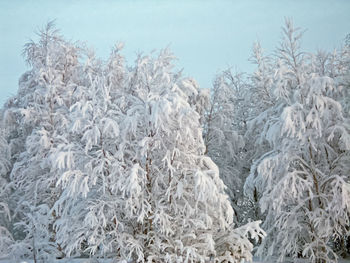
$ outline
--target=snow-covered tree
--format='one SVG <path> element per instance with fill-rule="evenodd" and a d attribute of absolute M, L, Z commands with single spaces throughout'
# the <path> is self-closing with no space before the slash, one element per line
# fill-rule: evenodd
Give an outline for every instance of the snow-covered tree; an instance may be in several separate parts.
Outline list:
<path fill-rule="evenodd" d="M 117 187 L 120 182 L 119 173 L 124 174 L 123 170 L 125 167 L 120 160 L 119 151 L 120 132 L 119 123 L 124 113 L 120 110 L 119 105 L 128 104 L 122 94 L 121 86 L 125 77 L 123 61 L 116 48 L 106 69 L 105 77 L 102 65 L 92 52 L 88 53 L 83 72 L 87 75 L 87 82 L 85 86 L 78 87 L 73 95 L 76 101 L 70 108 L 70 128 L 66 135 L 66 143 L 56 157 L 53 165 L 61 171 L 61 176 L 56 186 L 63 188 L 62 194 L 54 206 L 54 210 L 59 218 L 55 224 L 58 239 L 68 256 L 87 253 L 108 255 L 108 252 L 116 252 L 116 246 L 120 233 L 116 227 L 119 223 L 120 214 L 124 213 L 121 204 L 122 198 Z"/>
<path fill-rule="evenodd" d="M 7 127 L 8 140 L 10 145 L 12 167 L 10 179 L 14 189 L 10 199 L 16 203 L 15 215 L 18 220 L 16 225 L 18 234 L 17 238 L 18 242 L 13 248 L 21 254 L 29 254 L 37 259 L 41 258 L 46 259 L 52 256 L 62 256 L 60 245 L 56 242 L 55 231 L 52 226 L 56 219 L 56 215 L 50 210 L 60 194 L 60 189 L 55 186 L 60 175 L 53 165 L 52 157 L 60 150 L 60 145 L 64 139 L 62 135 L 66 133 L 68 122 L 67 118 L 71 102 L 71 95 L 79 84 L 80 78 L 80 66 L 78 62 L 78 48 L 74 45 L 63 40 L 50 22 L 39 34 L 39 42 L 33 41 L 25 45 L 24 54 L 27 62 L 32 68 L 21 76 L 19 83 L 19 90 L 17 95 L 9 100 L 5 106 L 5 120 Z"/>
<path fill-rule="evenodd" d="M 204 155 L 205 149 L 198 113 L 201 102 L 196 102 L 195 98 L 202 97 L 194 80 L 181 78 L 180 74 L 173 73 L 172 64 L 173 55 L 166 51 L 162 51 L 157 58 L 146 56 L 139 56 L 134 67 L 125 67 L 118 46 L 104 69 L 86 70 L 90 82 L 87 89 L 82 92 L 82 99 L 71 106 L 71 118 L 72 122 L 68 150 L 63 150 L 56 159 L 55 165 L 62 170 L 62 175 L 56 185 L 63 187 L 63 192 L 54 209 L 60 219 L 56 221 L 55 227 L 64 251 L 69 255 L 85 250 L 92 254 L 134 260 L 138 262 L 203 262 L 211 259 L 220 261 L 238 262 L 242 259 L 251 260 L 252 245 L 248 238 L 259 238 L 264 234 L 256 221 L 234 230 L 232 209 L 217 167 L 210 158 Z"/>
<path fill-rule="evenodd" d="M 277 256 L 280 262 L 287 256 L 295 258 L 301 256 L 309 258 L 313 262 L 336 262 L 338 257 L 332 247 L 334 240 L 343 236 L 347 232 L 349 225 L 350 199 L 349 168 L 350 158 L 350 121 L 348 113 L 344 112 L 341 103 L 346 87 L 342 82 L 344 73 L 334 66 L 331 55 L 325 57 L 318 54 L 314 60 L 299 50 L 299 41 L 302 35 L 299 30 L 294 28 L 292 22 L 287 20 L 281 45 L 277 52 L 275 74 L 271 80 L 276 104 L 262 112 L 256 119 L 266 119 L 260 141 L 267 141 L 271 149 L 256 160 L 252 167 L 250 175 L 246 183 L 246 192 L 252 194 L 251 189 L 256 188 L 261 195 L 260 206 L 265 216 L 263 227 L 267 232 L 268 237 L 264 239 L 258 250 L 258 255 Z"/>
<path fill-rule="evenodd" d="M 212 94 L 210 98 L 210 104 L 205 114 L 204 131 L 204 139 L 208 154 L 215 162 L 218 166 L 220 171 L 220 176 L 227 187 L 227 192 L 230 196 L 231 202 L 235 211 L 235 220 L 240 225 L 258 217 L 255 212 L 256 208 L 255 202 L 245 197 L 243 191 L 244 182 L 249 174 L 251 163 L 254 155 L 257 152 L 254 135 L 247 133 L 250 120 L 255 116 L 255 112 L 261 112 L 257 108 L 262 102 L 257 100 L 259 89 L 258 85 L 252 85 L 243 73 L 234 73 L 230 70 L 225 70 L 216 77 L 212 90 Z"/>
<path fill-rule="evenodd" d="M 236 212 L 237 220 L 240 225 L 252 219 L 257 219 L 260 217 L 259 210 L 257 203 L 259 198 L 257 192 L 253 189 L 255 193 L 255 198 L 251 199 L 244 196 L 243 185 L 248 176 L 253 159 L 259 157 L 269 146 L 267 142 L 261 142 L 260 135 L 265 122 L 268 121 L 270 116 L 266 114 L 265 118 L 257 121 L 256 117 L 262 112 L 274 105 L 275 99 L 272 93 L 272 83 L 271 79 L 274 73 L 272 67 L 270 58 L 264 55 L 259 43 L 254 45 L 251 61 L 257 65 L 257 70 L 247 78 L 243 73 L 234 73 L 230 70 L 225 70 L 216 77 L 213 88 L 209 106 L 205 115 L 204 130 L 204 138 L 208 154 L 215 162 L 218 166 L 220 170 L 220 175 L 227 187 L 227 191 L 231 199 L 232 204 Z"/>
<path fill-rule="evenodd" d="M 273 91 L 274 85 L 273 80 L 275 75 L 273 58 L 265 54 L 259 42 L 254 44 L 250 61 L 256 65 L 256 69 L 250 76 L 249 90 L 246 92 L 245 107 L 248 107 L 244 136 L 245 144 L 244 150 L 245 152 L 244 161 L 248 171 L 245 177 L 246 181 L 244 187 L 245 198 L 246 196 L 250 200 L 245 202 L 249 204 L 245 212 L 248 219 L 260 220 L 262 217 L 259 206 L 259 202 L 261 194 L 257 189 L 254 184 L 250 183 L 251 177 L 248 177 L 252 166 L 254 165 L 255 160 L 259 159 L 262 154 L 271 150 L 271 145 L 267 138 L 268 127 L 274 122 L 274 118 L 273 118 L 280 109 L 276 105 L 277 101 L 276 96 Z"/>
<path fill-rule="evenodd" d="M 11 232 L 12 228 L 11 219 L 12 215 L 10 209 L 11 200 L 10 199 L 11 191 L 12 191 L 9 179 L 9 172 L 11 167 L 10 158 L 10 149 L 8 144 L 5 138 L 5 130 L 2 124 L 2 118 L 0 118 L 0 253 L 0 257 L 5 257 L 10 255 L 10 246 L 13 244 L 14 240 L 13 236 Z M 2 116 L 2 111 L 0 113 Z"/>
<path fill-rule="evenodd" d="M 237 194 L 241 189 L 244 180 L 240 176 L 239 166 L 240 162 L 239 152 L 244 145 L 243 139 L 236 129 L 237 128 L 234 124 L 235 116 L 236 97 L 238 92 L 234 89 L 237 87 L 233 85 L 231 79 L 227 79 L 225 75 L 221 74 L 216 77 L 211 92 L 209 107 L 208 106 L 204 118 L 204 140 L 207 153 L 218 166 L 220 170 L 220 176 L 227 186 L 227 191 L 232 201 L 237 199 Z M 238 86 L 237 89 L 242 87 Z"/>

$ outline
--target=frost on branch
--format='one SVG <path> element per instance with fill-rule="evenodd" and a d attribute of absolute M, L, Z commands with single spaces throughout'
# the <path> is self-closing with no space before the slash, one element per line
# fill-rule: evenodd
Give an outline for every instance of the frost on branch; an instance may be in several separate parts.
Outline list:
<path fill-rule="evenodd" d="M 64 40 L 54 28 L 51 22 L 38 34 L 40 38 L 38 42 L 33 41 L 25 45 L 24 54 L 30 69 L 20 77 L 18 94 L 6 102 L 4 110 L 4 121 L 6 125 L 6 139 L 9 144 L 10 152 L 11 170 L 8 177 L 13 189 L 11 193 L 11 208 L 15 213 L 13 221 L 16 243 L 13 247 L 13 256 L 28 256 L 27 250 L 31 251 L 30 256 L 37 258 L 56 255 L 63 256 L 60 244 L 56 242 L 56 232 L 53 225 L 58 216 L 51 210 L 61 194 L 61 189 L 55 187 L 60 174 L 60 168 L 64 165 L 63 162 L 69 162 L 69 156 L 63 157 L 59 155 L 66 143 L 64 136 L 69 126 L 69 109 L 72 102 L 72 95 L 77 87 L 83 84 L 80 76 L 81 67 L 78 63 L 78 52 L 79 48 Z M 51 161 L 57 156 L 60 163 L 56 164 Z"/>
<path fill-rule="evenodd" d="M 347 234 L 349 224 L 350 202 L 349 188 L 350 184 L 350 161 L 348 140 L 350 133 L 350 121 L 348 112 L 344 111 L 347 101 L 349 84 L 344 76 L 349 74 L 348 68 L 337 67 L 334 58 L 331 54 L 320 53 L 316 55 L 308 55 L 300 51 L 299 46 L 300 33 L 294 28 L 291 22 L 287 20 L 283 41 L 277 52 L 276 74 L 272 81 L 275 88 L 276 104 L 256 118 L 265 118 L 269 115 L 269 119 L 263 127 L 262 139 L 268 142 L 271 149 L 255 161 L 245 186 L 246 192 L 251 195 L 256 188 L 261 196 L 259 204 L 265 218 L 263 226 L 268 234 L 257 251 L 258 255 L 270 257 L 277 256 L 279 261 L 283 261 L 285 257 L 305 257 L 316 263 L 327 262 L 337 262 L 338 256 L 334 247 L 342 243 Z M 343 61 L 338 56 L 336 61 Z"/>
<path fill-rule="evenodd" d="M 2 121 L 2 115 L 0 118 L 0 181 L 0 253 L 0 257 L 5 257 L 10 255 L 10 247 L 14 241 L 13 235 L 11 234 L 12 226 L 12 213 L 9 206 L 11 202 L 10 197 L 11 190 L 11 185 L 9 184 L 8 175 L 11 167 L 10 160 L 10 149 L 8 144 L 4 137 L 5 137 L 5 132 Z"/>
<path fill-rule="evenodd" d="M 198 107 L 206 101 L 200 102 L 194 98 L 205 98 L 199 91 L 194 81 L 182 78 L 172 72 L 172 63 L 173 55 L 167 51 L 162 51 L 158 57 L 139 56 L 134 67 L 126 69 L 122 64 L 122 58 L 114 51 L 107 65 L 118 65 L 105 75 L 104 70 L 94 70 L 85 93 L 86 101 L 78 101 L 71 109 L 72 120 L 79 125 L 80 129 L 72 129 L 69 140 L 74 158 L 74 167 L 65 167 L 66 171 L 58 182 L 58 186 L 64 186 L 63 194 L 57 204 L 57 213 L 61 218 L 56 222 L 57 234 L 63 237 L 69 233 L 70 239 L 61 239 L 63 248 L 67 255 L 77 252 L 83 247 L 91 254 L 105 255 L 142 262 L 153 260 L 157 262 L 194 262 L 207 260 L 212 257 L 238 262 L 242 259 L 251 259 L 252 244 L 247 238 L 265 235 L 256 223 L 239 230 L 233 229 L 233 211 L 224 190 L 225 186 L 220 178 L 218 169 L 211 159 L 203 155 L 205 151 L 199 119 Z M 77 170 L 88 186 L 84 189 L 82 181 L 75 182 Z M 72 218 L 68 216 L 73 214 L 80 216 Z M 87 104 L 92 106 L 86 107 L 80 106 Z"/>
<path fill-rule="evenodd" d="M 63 39 L 50 23 L 39 35 L 41 40 L 26 45 L 24 53 L 30 69 L 21 77 L 19 93 L 7 102 L 4 117 L 7 124 L 5 140 L 9 143 L 10 155 L 10 164 L 7 178 L 13 186 L 11 209 L 15 210 L 13 237 L 15 241 L 10 248 L 14 256 L 50 261 L 55 257 L 98 256 L 141 262 L 203 262 L 212 259 L 239 262 L 243 259 L 251 260 L 252 245 L 250 239 L 265 236 L 257 221 L 235 230 L 233 222 L 234 213 L 225 191 L 225 186 L 219 175 L 218 167 L 205 153 L 205 147 L 202 135 L 201 119 L 209 101 L 209 93 L 201 90 L 193 79 L 183 78 L 180 73 L 174 73 L 172 62 L 174 56 L 167 50 L 161 51 L 157 57 L 139 55 L 134 66 L 126 66 L 120 51 L 123 45 L 117 45 L 106 63 L 97 59 L 93 51 L 83 49 Z M 229 137 L 237 136 L 228 132 Z"/>

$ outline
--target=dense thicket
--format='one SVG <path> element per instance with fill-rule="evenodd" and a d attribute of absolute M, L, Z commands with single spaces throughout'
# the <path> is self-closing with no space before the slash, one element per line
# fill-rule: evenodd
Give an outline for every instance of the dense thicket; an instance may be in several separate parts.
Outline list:
<path fill-rule="evenodd" d="M 232 200 L 242 199 L 241 208 L 244 218 L 236 218 L 239 221 L 262 219 L 267 236 L 261 243 L 257 251 L 258 256 L 273 258 L 282 261 L 287 257 L 307 257 L 313 262 L 335 262 L 340 254 L 344 254 L 349 232 L 350 190 L 350 173 L 349 64 L 349 46 L 345 45 L 341 51 L 308 53 L 301 50 L 300 45 L 302 34 L 299 29 L 294 27 L 291 21 L 287 19 L 280 45 L 271 57 L 264 55 L 259 44 L 254 45 L 252 61 L 257 64 L 257 69 L 244 84 L 238 85 L 233 74 L 228 71 L 224 72 L 218 78 L 221 84 L 214 83 L 212 103 L 207 113 L 208 138 L 207 143 L 208 154 L 217 160 L 223 180 L 231 188 L 228 192 Z M 215 141 L 209 137 L 216 130 L 215 139 L 226 138 L 221 141 Z M 247 197 L 240 197 L 239 192 L 243 189 Z M 227 163 L 233 164 L 234 169 L 227 169 Z M 235 151 L 230 152 L 232 145 L 238 145 Z M 223 95 L 227 89 L 230 95 Z M 237 157 L 242 157 L 237 165 Z M 224 110 L 230 107 L 231 111 Z"/>
<path fill-rule="evenodd" d="M 348 66 L 343 63 L 343 55 L 320 52 L 311 55 L 301 51 L 298 44 L 302 34 L 287 20 L 283 41 L 274 56 L 275 72 L 271 82 L 271 96 L 276 102 L 252 121 L 252 125 L 261 128 L 260 140 L 268 143 L 270 149 L 254 162 L 246 185 L 248 189 L 255 186 L 261 194 L 260 207 L 265 216 L 264 225 L 269 237 L 263 241 L 258 251 L 259 255 L 279 255 L 280 261 L 286 256 L 305 256 L 313 262 L 332 262 L 338 259 L 333 246 L 335 240 L 342 239 L 346 235 L 349 225 L 350 194 L 349 190 L 350 156 L 349 113 L 342 108 L 349 99 L 348 93 L 349 83 L 344 82 L 344 77 L 348 72 Z"/>
<path fill-rule="evenodd" d="M 0 248 L 2 255 L 32 258 L 36 261 L 48 262 L 55 258 L 83 256 L 101 256 L 138 262 L 202 262 L 213 260 L 220 262 L 238 262 L 242 259 L 250 260 L 253 247 L 251 240 L 263 237 L 264 233 L 259 226 L 259 222 L 253 222 L 234 229 L 234 214 L 216 165 L 206 154 L 200 119 L 209 95 L 200 90 L 194 80 L 183 77 L 174 71 L 172 65 L 173 55 L 165 50 L 156 57 L 139 55 L 134 66 L 126 66 L 123 58 L 120 54 L 121 45 L 116 46 L 107 62 L 99 61 L 93 53 L 64 40 L 50 23 L 39 35 L 39 41 L 28 43 L 25 47 L 24 54 L 31 69 L 20 78 L 18 94 L 8 101 L 3 110 L 0 164 L 1 179 Z"/>
<path fill-rule="evenodd" d="M 280 262 L 287 257 L 308 259 L 314 263 L 335 262 L 350 249 L 350 208 L 350 47 L 348 39 L 341 51 L 308 53 L 300 48 L 302 33 L 287 19 L 280 44 L 272 55 L 265 55 L 259 43 L 254 45 L 251 61 L 257 66 L 252 74 L 235 73 L 227 70 L 216 76 L 211 90 L 200 89 L 193 79 L 183 77 L 173 69 L 173 55 L 165 49 L 156 56 L 138 56 L 133 66 L 128 66 L 120 52 L 122 44 L 116 45 L 107 61 L 100 61 L 91 51 L 63 39 L 50 23 L 40 34 L 38 42 L 30 42 L 25 46 L 24 54 L 30 69 L 20 77 L 18 94 L 7 101 L 1 112 L 0 141 L 0 255 L 32 258 L 36 261 L 48 262 L 54 258 L 93 256 L 141 262 L 239 262 L 252 259 L 253 243 L 257 245 L 256 255 Z M 261 219 L 267 235 L 259 226 Z"/>

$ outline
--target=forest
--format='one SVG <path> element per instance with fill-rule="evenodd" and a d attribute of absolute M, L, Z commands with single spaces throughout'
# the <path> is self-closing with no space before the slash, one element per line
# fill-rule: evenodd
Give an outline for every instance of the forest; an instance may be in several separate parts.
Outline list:
<path fill-rule="evenodd" d="M 19 262 L 24 259 L 43 262 L 72 258 L 110 259 L 114 262 L 161 263 L 228 263 L 251 262 L 254 257 L 270 262 L 302 260 L 313 263 L 334 263 L 350 255 L 350 34 L 338 50 L 310 52 L 302 51 L 301 42 L 304 31 L 294 26 L 292 20 L 286 19 L 279 42 L 272 54 L 266 54 L 259 43 L 254 43 L 250 60 L 256 67 L 252 73 L 235 72 L 228 69 L 214 76 L 211 89 L 200 88 L 195 80 L 184 76 L 184 72 L 175 70 L 174 63 L 175 56 L 167 49 L 148 55 L 140 54 L 131 66 L 122 55 L 123 43 L 117 43 L 106 60 L 99 59 L 86 45 L 66 40 L 51 21 L 40 31 L 38 40 L 26 43 L 22 52 L 29 69 L 19 78 L 17 94 L 7 100 L 0 111 L 0 257 Z"/>

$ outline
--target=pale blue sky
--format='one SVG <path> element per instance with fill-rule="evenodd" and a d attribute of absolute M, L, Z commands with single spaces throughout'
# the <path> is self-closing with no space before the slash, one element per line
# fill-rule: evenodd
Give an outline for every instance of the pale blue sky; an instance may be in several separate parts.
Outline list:
<path fill-rule="evenodd" d="M 340 46 L 346 34 L 350 32 L 350 0 L 269 0 L 194 1 L 136 0 L 109 0 L 90 1 L 68 0 L 53 1 L 47 0 L 0 0 L 0 104 L 17 91 L 18 79 L 26 69 L 21 53 L 23 45 L 31 38 L 35 38 L 34 31 L 41 27 L 49 20 L 56 19 L 56 25 L 67 39 L 85 41 L 89 46 L 94 47 L 99 57 L 106 58 L 115 42 L 125 42 L 125 47 L 122 53 L 126 56 L 129 64 L 133 63 L 136 53 L 141 51 L 147 53 L 154 49 L 158 50 L 169 46 L 178 58 L 177 64 L 178 68 L 184 68 L 184 74 L 195 78 L 202 87 L 208 88 L 217 72 L 230 66 L 242 71 L 252 71 L 253 67 L 248 60 L 254 40 L 259 40 L 266 51 L 270 53 L 278 43 L 284 17 L 292 17 L 295 24 L 307 30 L 301 45 L 308 51 L 319 49 L 331 50 Z"/>

